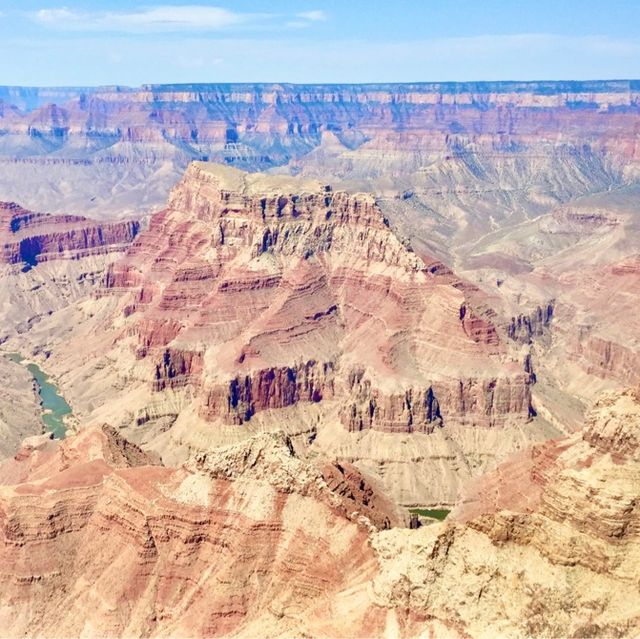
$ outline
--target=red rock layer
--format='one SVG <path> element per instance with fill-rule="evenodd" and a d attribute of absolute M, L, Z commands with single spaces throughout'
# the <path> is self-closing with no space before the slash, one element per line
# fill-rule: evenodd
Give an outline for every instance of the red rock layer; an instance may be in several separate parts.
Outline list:
<path fill-rule="evenodd" d="M 333 399 L 343 402 L 342 418 L 347 428 L 429 432 L 444 419 L 480 425 L 498 425 L 512 418 L 526 421 L 530 411 L 530 377 L 523 374 L 521 364 L 508 361 L 506 348 L 499 340 L 490 311 L 477 312 L 466 298 L 469 287 L 448 271 L 428 265 L 399 241 L 371 197 L 337 192 L 317 182 L 250 174 L 219 166 L 194 163 L 172 193 L 166 210 L 153 216 L 149 228 L 134 241 L 125 257 L 111 267 L 105 280 L 105 293 L 125 293 L 126 331 L 137 338 L 137 356 L 155 361 L 155 390 L 192 383 L 201 389 L 201 412 L 205 417 L 238 424 L 249 420 L 256 412 Z"/>
<path fill-rule="evenodd" d="M 89 255 L 123 250 L 133 241 L 140 229 L 140 223 L 134 220 L 110 223 L 99 223 L 83 217 L 67 215 L 50 215 L 28 211 L 14 203 L 0 203 L 0 241 L 2 248 L 0 255 L 0 262 L 8 264 L 24 263 L 33 266 L 39 262 L 55 259 L 76 259 Z"/>
<path fill-rule="evenodd" d="M 182 149 L 189 145 L 215 145 L 218 161 L 249 161 L 267 164 L 283 161 L 290 152 L 306 151 L 319 144 L 323 132 L 339 136 L 346 144 L 357 145 L 374 138 L 378 147 L 447 151 L 454 156 L 460 149 L 459 140 L 484 143 L 495 152 L 509 154 L 536 139 L 556 142 L 561 138 L 568 151 L 581 148 L 585 140 L 628 160 L 639 158 L 640 148 L 633 132 L 640 103 L 638 87 L 634 82 L 546 83 L 431 83 L 396 85 L 227 85 L 149 86 L 138 89 L 105 89 L 50 93 L 48 99 L 59 100 L 58 105 L 46 104 L 26 114 L 13 107 L 0 111 L 1 128 L 9 133 L 50 140 L 58 147 L 78 138 L 101 137 L 114 142 L 151 143 L 173 142 Z M 98 161 L 131 160 L 116 153 Z M 18 103 L 22 102 L 20 95 L 13 95 Z"/>
<path fill-rule="evenodd" d="M 58 444 L 34 445 L 0 467 L 0 477 L 14 477 L 0 484 L 0 624 L 3 636 L 159 636 L 163 635 L 211 637 L 235 633 L 280 635 L 317 633 L 321 628 L 332 636 L 365 636 L 379 633 L 384 620 L 369 603 L 351 619 L 328 615 L 327 605 L 349 586 L 364 590 L 376 564 L 366 538 L 371 527 L 366 514 L 379 518 L 381 528 L 397 521 L 353 468 L 326 467 L 323 475 L 296 459 L 284 437 L 267 435 L 198 459 L 196 469 L 167 469 L 117 435 L 113 428 L 91 428 Z"/>
<path fill-rule="evenodd" d="M 237 376 L 226 385 L 212 388 L 206 398 L 205 414 L 213 417 L 222 415 L 226 421 L 238 424 L 249 421 L 256 412 L 264 410 L 291 406 L 299 402 L 319 402 L 326 398 L 334 398 L 334 367 L 332 363 L 319 364 L 312 359 L 305 364 L 289 367 L 261 369 L 243 377 Z"/>
<path fill-rule="evenodd" d="M 640 593 L 637 588 L 640 547 L 640 510 L 637 505 L 640 476 L 640 389 L 602 396 L 591 413 L 584 431 L 558 441 L 540 445 L 511 459 L 486 477 L 475 480 L 461 506 L 451 513 L 444 525 L 423 528 L 403 534 L 384 531 L 371 538 L 380 560 L 381 574 L 374 580 L 373 589 L 387 606 L 400 606 L 404 602 L 415 615 L 451 622 L 460 636 L 633 637 L 640 620 Z"/>

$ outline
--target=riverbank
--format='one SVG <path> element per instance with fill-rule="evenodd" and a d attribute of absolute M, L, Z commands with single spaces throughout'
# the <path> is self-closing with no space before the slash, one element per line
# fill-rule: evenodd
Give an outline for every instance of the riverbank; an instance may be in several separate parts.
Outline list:
<path fill-rule="evenodd" d="M 9 353 L 5 356 L 15 363 L 24 365 L 31 375 L 36 384 L 42 411 L 41 417 L 44 425 L 45 432 L 51 432 L 56 439 L 63 439 L 69 427 L 67 420 L 72 414 L 72 409 L 59 391 L 56 385 L 52 383 L 48 375 L 35 362 L 27 361 L 20 353 Z"/>

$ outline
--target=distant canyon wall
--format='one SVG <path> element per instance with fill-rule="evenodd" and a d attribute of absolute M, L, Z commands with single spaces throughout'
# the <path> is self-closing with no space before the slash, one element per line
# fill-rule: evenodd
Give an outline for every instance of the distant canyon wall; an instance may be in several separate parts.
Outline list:
<path fill-rule="evenodd" d="M 470 140 L 481 141 L 502 152 L 517 152 L 522 145 L 553 141 L 560 135 L 565 144 L 591 144 L 636 159 L 640 153 L 632 124 L 640 111 L 640 85 L 636 81 L 613 82 L 583 82 L 423 83 L 411 84 L 339 85 L 239 84 L 149 85 L 136 89 L 120 87 L 60 90 L 0 88 L 0 155 L 48 155 L 54 149 L 77 159 L 102 158 L 105 149 L 118 143 L 169 144 L 188 157 L 263 166 L 281 164 L 320 145 L 323 134 L 334 134 L 343 145 L 354 149 L 385 134 L 405 133 L 402 148 L 438 151 L 455 150 Z M 15 135 L 31 142 L 22 149 L 6 142 Z M 80 137 L 90 142 L 80 154 L 72 141 Z"/>

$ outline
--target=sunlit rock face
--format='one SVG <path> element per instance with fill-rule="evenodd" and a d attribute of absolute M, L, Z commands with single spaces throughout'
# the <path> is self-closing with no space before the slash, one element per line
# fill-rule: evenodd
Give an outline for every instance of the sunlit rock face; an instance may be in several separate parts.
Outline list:
<path fill-rule="evenodd" d="M 172 193 L 167 209 L 153 217 L 149 228 L 106 276 L 106 291 L 130 291 L 125 311 L 130 331 L 138 336 L 138 356 L 156 361 L 156 387 L 189 383 L 197 385 L 202 393 L 201 415 L 241 425 L 257 413 L 305 402 L 340 401 L 342 421 L 349 430 L 373 429 L 391 432 L 429 432 L 450 422 L 492 427 L 510 419 L 526 421 L 530 413 L 530 379 L 518 361 L 511 363 L 490 319 L 467 312 L 464 289 L 453 275 L 438 275 L 395 237 L 371 196 L 336 192 L 321 183 L 244 173 L 215 165 L 194 164 Z"/>
<path fill-rule="evenodd" d="M 554 636 L 631 637 L 638 624 L 640 602 L 636 586 L 640 544 L 637 486 L 640 479 L 640 396 L 637 389 L 601 398 L 582 430 L 575 435 L 526 450 L 471 486 L 448 520 L 412 530 L 374 486 L 349 464 L 306 462 L 295 453 L 291 440 L 282 433 L 262 433 L 241 443 L 198 454 L 182 467 L 167 467 L 107 426 L 88 426 L 60 443 L 41 436 L 27 439 L 16 456 L 0 463 L 0 619 L 5 636 L 204 636 L 264 636 L 321 635 L 341 637 L 402 636 Z"/>
<path fill-rule="evenodd" d="M 425 150 L 423 134 L 432 133 L 427 149 L 459 149 L 465 138 L 493 138 L 496 151 L 519 151 L 519 144 L 534 138 L 551 140 L 560 133 L 565 141 L 592 136 L 622 148 L 630 158 L 638 152 L 628 129 L 626 138 L 621 135 L 629 121 L 637 114 L 640 88 L 635 81 L 595 82 L 502 82 L 351 85 L 230 84 L 150 85 L 138 89 L 120 88 L 79 89 L 76 93 L 54 92 L 27 101 L 21 95 L 7 95 L 0 117 L 9 136 L 30 135 L 32 150 L 45 151 L 47 142 L 58 150 L 73 146 L 76 139 L 92 138 L 87 153 L 96 152 L 107 143 L 166 142 L 170 145 L 188 145 L 183 151 L 197 154 L 209 149 L 218 156 L 211 159 L 273 165 L 318 145 L 323 133 L 333 134 L 347 147 L 355 148 L 382 134 L 403 133 L 407 151 L 419 145 Z"/>
<path fill-rule="evenodd" d="M 445 525 L 428 527 L 417 531 L 385 532 L 377 534 L 373 543 L 381 562 L 381 572 L 373 582 L 378 601 L 392 607 L 406 605 L 405 612 L 439 620 L 461 635 L 632 637 L 640 619 L 640 599 L 637 588 L 637 567 L 640 556 L 640 512 L 638 508 L 640 409 L 639 389 L 603 396 L 591 411 L 584 428 L 573 436 L 536 446 L 514 457 L 472 485 Z"/>
<path fill-rule="evenodd" d="M 190 161 L 204 159 L 255 170 L 279 167 L 349 180 L 374 181 L 375 190 L 385 194 L 418 193 L 455 186 L 462 201 L 480 192 L 499 208 L 494 217 L 501 217 L 505 199 L 488 197 L 487 182 L 513 191 L 513 197 L 536 211 L 551 197 L 567 197 L 618 181 L 623 174 L 637 174 L 638 144 L 634 132 L 640 92 L 636 81 L 586 82 L 503 82 L 348 85 L 235 84 L 149 85 L 136 89 L 121 87 L 62 89 L 32 89 L 0 88 L 1 163 L 0 199 L 19 201 L 32 209 L 103 216 L 123 212 L 151 211 L 159 206 Z M 485 214 L 484 206 L 475 212 Z"/>
<path fill-rule="evenodd" d="M 51 260 L 66 259 L 77 260 L 88 256 L 124 251 L 140 231 L 140 223 L 135 220 L 102 223 L 79 216 L 69 215 L 51 215 L 29 211 L 14 203 L 0 203 L 0 241 L 2 245 L 1 264 L 22 264 L 27 268 L 35 266 L 39 263 Z"/>
<path fill-rule="evenodd" d="M 112 421 L 133 438 L 175 464 L 218 445 L 240 440 L 254 432 L 286 426 L 300 451 L 346 461 L 380 481 L 393 500 L 402 504 L 453 503 L 464 480 L 545 432 L 536 421 L 530 393 L 536 379 L 519 343 L 512 341 L 481 291 L 462 280 L 436 260 L 418 255 L 396 236 L 371 195 L 337 190 L 320 181 L 245 172 L 211 163 L 193 163 L 172 192 L 165 209 L 152 216 L 147 229 L 137 236 L 125 254 L 111 265 L 93 299 L 70 311 L 82 329 L 52 340 L 50 366 L 68 380 L 69 397 L 82 419 Z M 88 344 L 83 336 L 94 330 L 101 338 Z"/>
<path fill-rule="evenodd" d="M 184 468 L 168 468 L 119 436 L 113 427 L 91 427 L 61 443 L 42 438 L 28 439 L 16 457 L 0 464 L 0 517 L 2 569 L 0 576 L 0 617 L 4 636 L 34 635 L 51 636 L 218 636 L 230 634 L 279 636 L 315 632 L 352 636 L 377 632 L 385 618 L 384 612 L 367 599 L 367 584 L 377 569 L 373 551 L 367 542 L 370 531 L 401 523 L 392 507 L 352 469 L 330 466 L 320 469 L 297 459 L 285 435 L 263 434 L 236 446 L 199 456 Z M 364 606 L 349 619 L 336 612 L 357 602 Z M 336 616 L 326 614 L 335 605 Z"/>

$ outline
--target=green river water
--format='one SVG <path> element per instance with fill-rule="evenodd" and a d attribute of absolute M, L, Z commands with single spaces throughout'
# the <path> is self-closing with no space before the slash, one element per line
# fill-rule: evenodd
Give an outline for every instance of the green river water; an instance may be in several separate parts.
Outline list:
<path fill-rule="evenodd" d="M 59 394 L 58 389 L 53 383 L 49 381 L 49 377 L 43 372 L 37 364 L 29 362 L 26 366 L 36 383 L 42 409 L 42 419 L 45 425 L 46 431 L 53 433 L 53 436 L 58 439 L 64 439 L 67 428 L 65 422 L 65 417 L 72 414 L 71 408 L 64 398 Z M 18 353 L 11 353 L 6 356 L 12 361 L 23 364 L 25 359 Z"/>

